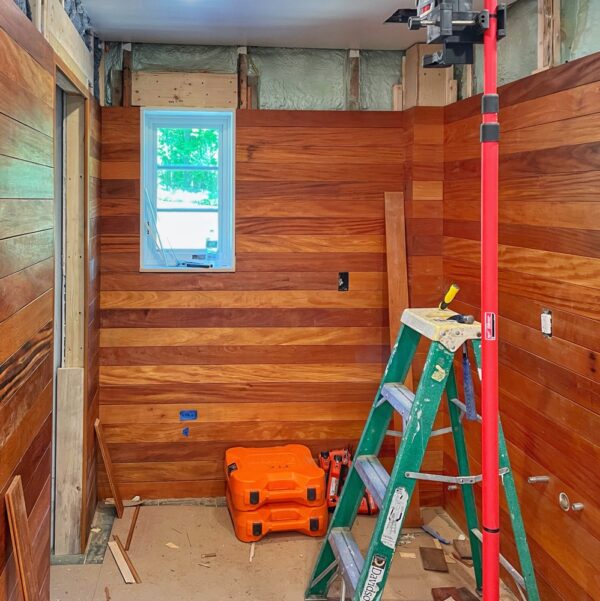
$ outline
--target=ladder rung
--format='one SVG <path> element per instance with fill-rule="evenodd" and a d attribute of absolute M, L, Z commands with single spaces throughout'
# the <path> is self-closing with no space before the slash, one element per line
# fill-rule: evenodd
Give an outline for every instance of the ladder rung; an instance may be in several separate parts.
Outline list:
<path fill-rule="evenodd" d="M 413 392 L 404 385 L 400 383 L 387 383 L 382 387 L 381 396 L 394 407 L 397 412 L 401 414 L 405 421 L 407 422 L 410 416 L 412 405 L 414 401 L 415 395 Z"/>
<path fill-rule="evenodd" d="M 355 458 L 354 466 L 366 487 L 373 497 L 378 507 L 382 507 L 390 477 L 389 475 L 375 455 L 366 455 Z"/>
<path fill-rule="evenodd" d="M 348 529 L 342 528 L 333 528 L 330 533 L 328 539 L 332 547 L 334 554 L 338 561 L 338 567 L 347 586 L 350 589 L 351 597 L 353 597 L 364 565 L 364 560 L 356 542 Z"/>
<path fill-rule="evenodd" d="M 407 478 L 419 480 L 440 482 L 453 484 L 466 485 L 476 484 L 477 483 L 482 482 L 482 475 L 456 476 L 450 476 L 439 474 L 435 474 L 407 471 L 406 470 L 405 475 Z M 508 468 L 504 467 L 499 469 L 499 476 L 503 476 L 509 472 Z"/>

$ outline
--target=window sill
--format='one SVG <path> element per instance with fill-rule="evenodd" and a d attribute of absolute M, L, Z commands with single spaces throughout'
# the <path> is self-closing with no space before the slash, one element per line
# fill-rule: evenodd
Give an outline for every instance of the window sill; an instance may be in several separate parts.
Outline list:
<path fill-rule="evenodd" d="M 139 271 L 141 273 L 168 273 L 172 274 L 183 273 L 202 273 L 206 274 L 211 273 L 235 273 L 236 269 L 235 266 L 224 268 L 209 268 L 187 267 L 172 268 L 158 267 L 153 268 L 140 266 Z"/>

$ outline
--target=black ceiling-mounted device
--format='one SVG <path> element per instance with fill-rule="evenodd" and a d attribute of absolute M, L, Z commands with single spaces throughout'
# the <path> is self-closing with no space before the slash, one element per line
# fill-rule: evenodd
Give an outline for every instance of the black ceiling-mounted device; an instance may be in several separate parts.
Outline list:
<path fill-rule="evenodd" d="M 432 68 L 466 64 L 472 64 L 474 57 L 473 45 L 483 43 L 484 32 L 489 26 L 490 15 L 487 10 L 473 11 L 473 0 L 416 0 L 416 9 L 398 9 L 386 22 L 392 23 L 406 23 L 411 30 L 427 29 L 427 44 L 438 43 L 444 45 L 441 50 L 423 58 L 423 66 Z M 506 36 L 506 5 L 499 5 L 497 14 L 498 26 L 498 39 Z"/>

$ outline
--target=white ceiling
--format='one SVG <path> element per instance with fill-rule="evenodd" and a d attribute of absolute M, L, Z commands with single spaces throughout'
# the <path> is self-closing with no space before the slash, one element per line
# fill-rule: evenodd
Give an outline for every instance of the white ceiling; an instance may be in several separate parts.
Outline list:
<path fill-rule="evenodd" d="M 415 0 L 84 0 L 94 27 L 101 39 L 108 41 L 200 44 L 215 45 L 244 45 L 288 47 L 369 49 L 403 49 L 422 39 L 423 34 L 410 32 L 405 25 L 383 23 L 397 8 L 414 8 Z"/>

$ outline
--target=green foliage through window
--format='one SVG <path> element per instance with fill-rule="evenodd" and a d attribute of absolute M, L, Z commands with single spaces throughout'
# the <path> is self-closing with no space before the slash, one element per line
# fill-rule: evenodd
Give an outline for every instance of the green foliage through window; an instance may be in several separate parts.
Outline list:
<path fill-rule="evenodd" d="M 218 186 L 219 147 L 219 135 L 217 129 L 181 128 L 157 128 L 157 168 L 158 208 L 177 207 L 176 205 L 217 207 L 219 195 Z"/>

